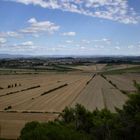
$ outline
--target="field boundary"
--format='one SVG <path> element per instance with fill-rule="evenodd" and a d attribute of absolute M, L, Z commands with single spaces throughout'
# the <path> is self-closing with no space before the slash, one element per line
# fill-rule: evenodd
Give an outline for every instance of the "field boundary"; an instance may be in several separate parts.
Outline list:
<path fill-rule="evenodd" d="M 45 95 L 57 90 L 66 86 L 68 86 L 67 82 L 66 84 L 61 85 L 55 88 L 49 90 L 45 92 L 40 95 L 41 96 Z"/>
<path fill-rule="evenodd" d="M 20 90 L 11 92 L 9 92 L 3 95 L 0 95 L 0 97 L 6 96 L 17 93 L 25 91 L 30 90 L 41 87 L 42 86 L 38 85 L 36 86 L 31 87 L 24 89 Z"/>
<path fill-rule="evenodd" d="M 88 85 L 93 79 L 96 75 L 95 73 L 91 78 L 91 79 L 87 81 L 86 85 Z"/>
<path fill-rule="evenodd" d="M 51 112 L 45 111 L 41 111 L 29 110 L 31 111 L 25 110 L 20 110 L 22 111 L 16 110 L 0 110 L 1 113 L 19 113 L 28 114 L 26 113 L 32 114 L 36 114 L 34 113 L 39 114 L 37 113 L 44 114 L 59 114 L 62 112 L 57 112 L 55 111 Z"/>

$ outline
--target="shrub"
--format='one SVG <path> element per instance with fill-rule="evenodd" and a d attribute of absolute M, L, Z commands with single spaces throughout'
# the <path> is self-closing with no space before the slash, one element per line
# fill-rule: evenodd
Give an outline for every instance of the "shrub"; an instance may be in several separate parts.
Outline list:
<path fill-rule="evenodd" d="M 12 106 L 9 106 L 4 109 L 5 110 L 13 109 L 12 108 Z"/>
<path fill-rule="evenodd" d="M 11 84 L 10 86 L 9 84 L 7 88 L 11 88 Z"/>
<path fill-rule="evenodd" d="M 77 139 L 84 140 L 88 140 L 89 138 L 83 134 L 79 132 L 77 132 L 74 130 L 68 127 L 66 127 L 66 126 L 56 122 L 41 123 L 35 122 L 30 122 L 32 123 L 27 123 L 21 132 L 21 134 L 20 139 L 23 140 L 79 140 Z"/>
<path fill-rule="evenodd" d="M 4 89 L 5 88 L 0 87 L 0 89 Z"/>

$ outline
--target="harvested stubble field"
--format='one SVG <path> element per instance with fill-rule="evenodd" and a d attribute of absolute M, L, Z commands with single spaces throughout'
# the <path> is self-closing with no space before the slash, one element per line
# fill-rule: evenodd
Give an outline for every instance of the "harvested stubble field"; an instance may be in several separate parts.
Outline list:
<path fill-rule="evenodd" d="M 19 137 L 21 129 L 24 127 L 25 123 L 32 121 L 38 121 L 43 122 L 51 120 L 55 120 L 53 119 L 57 118 L 58 114 L 51 114 L 35 113 L 8 113 L 0 112 L 0 138 L 11 139 L 17 139 L 15 138 Z"/>
<path fill-rule="evenodd" d="M 123 74 L 123 76 L 129 80 L 133 81 L 136 80 L 139 84 L 140 82 L 140 74 L 136 73 L 130 73 L 132 74 L 126 73 L 128 74 Z"/>
<path fill-rule="evenodd" d="M 122 107 L 123 105 L 127 99 L 127 96 L 122 94 L 119 90 L 115 89 L 109 82 L 99 75 L 97 75 L 87 86 L 81 93 L 73 103 L 72 106 L 73 106 L 77 103 L 84 105 L 85 107 L 91 111 L 92 111 L 97 108 L 100 109 L 106 108 L 113 112 L 115 112 L 115 107 L 123 108 Z"/>
<path fill-rule="evenodd" d="M 104 67 L 105 69 L 106 64 L 97 64 L 93 65 L 81 66 L 79 66 L 71 67 L 74 69 L 81 70 L 87 72 L 96 72 L 102 70 Z"/>
<path fill-rule="evenodd" d="M 108 75 L 106 76 L 109 81 L 110 81 L 115 85 L 121 90 L 129 92 L 135 91 L 136 89 L 134 86 L 133 80 L 139 81 L 138 80 L 138 76 L 137 79 L 134 75 L 132 79 L 132 76 L 129 74 L 130 75 L 126 74 L 128 75 L 124 74 L 126 75 Z"/>
<path fill-rule="evenodd" d="M 38 75 L 34 77 L 34 76 L 24 77 L 22 81 L 22 76 L 17 76 L 17 79 L 15 78 L 11 80 L 11 83 L 10 82 L 10 78 L 12 76 L 7 76 L 7 80 L 8 79 L 6 82 L 4 78 L 5 86 L 2 85 L 0 86 L 5 88 L 0 90 L 1 94 L 2 95 L 6 95 L 0 97 L 0 110 L 3 110 L 9 106 L 13 107 L 10 109 L 14 109 L 18 108 L 19 111 L 33 110 L 34 112 L 34 109 L 38 111 L 44 109 L 44 111 L 48 112 L 49 108 L 48 109 L 46 108 L 50 105 L 44 105 L 45 107 L 45 109 L 40 107 L 42 106 L 42 105 L 50 100 L 50 103 L 55 100 L 53 100 L 54 98 L 57 102 L 55 104 L 60 100 L 57 101 L 57 97 L 56 99 L 55 96 L 58 96 L 58 99 L 62 99 L 59 101 L 63 100 L 64 97 L 65 99 L 65 93 L 67 97 L 68 96 L 70 92 L 76 92 L 73 90 L 77 88 L 80 89 L 83 87 L 90 77 L 91 76 L 70 75 L 72 76 L 60 74 L 62 75 Z M 19 87 L 8 88 L 6 87 L 6 83 L 7 81 L 7 85 L 12 83 L 19 82 L 21 83 L 21 86 Z M 51 89 L 53 91 L 50 95 L 49 93 L 43 96 L 40 96 L 46 92 L 50 91 Z M 66 84 L 68 85 L 64 87 L 62 86 Z M 11 94 L 7 94 L 11 92 L 13 93 Z M 54 91 L 53 90 L 53 89 L 58 89 Z M 81 88 L 78 87 L 81 86 Z M 37 88 L 32 88 L 35 87 Z M 60 110 L 56 111 L 57 112 Z M 52 101 L 51 100 L 52 97 Z M 27 106 L 26 104 L 27 102 Z M 21 105 L 21 109 L 20 107 Z"/>
<path fill-rule="evenodd" d="M 23 127 L 26 122 L 35 120 L 40 121 L 47 121 L 51 119 L 55 119 L 58 115 L 58 113 L 62 111 L 65 107 L 65 106 L 69 106 L 79 93 L 85 87 L 87 82 L 92 77 L 87 75 L 65 74 L 47 74 L 43 75 L 42 74 L 38 75 L 1 75 L 0 78 L 0 87 L 4 88 L 0 90 L 0 95 L 4 95 L 0 97 L 0 111 L 1 109 L 0 116 L 0 137 L 5 138 L 17 138 L 19 135 L 21 128 Z M 15 85 L 15 83 L 20 83 L 20 86 L 15 86 L 8 88 L 8 85 Z M 11 93 L 12 91 L 12 94 L 8 94 L 6 93 Z"/>
<path fill-rule="evenodd" d="M 31 111 L 42 112 L 61 112 L 65 107 L 65 106 L 69 105 L 78 93 L 85 85 L 88 79 L 87 77 L 83 77 L 85 78 L 81 80 L 72 81 L 74 82 L 68 84 L 68 85 L 64 87 L 54 91 L 54 92 L 49 93 L 42 96 L 38 96 L 37 98 L 31 99 L 20 104 L 15 106 L 13 104 L 12 110 L 25 111 L 33 112 Z M 42 92 L 41 92 L 39 93 L 44 93 Z"/>
<path fill-rule="evenodd" d="M 120 90 L 134 90 L 133 82 L 131 81 L 135 80 L 139 81 L 139 74 L 131 75 L 133 74 L 115 75 L 106 75 L 107 79 L 95 73 L 98 71 L 104 69 L 105 65 L 97 65 L 95 66 L 88 66 L 84 66 L 84 72 L 74 73 L 76 72 L 70 73 L 51 73 L 41 74 L 19 75 L 0 75 L 0 87 L 3 89 L 0 89 L 0 137 L 9 138 L 17 138 L 19 135 L 21 129 L 26 122 L 35 120 L 40 121 L 46 121 L 50 120 L 55 119 L 62 110 L 67 106 L 73 107 L 75 104 L 79 103 L 85 106 L 89 110 L 93 110 L 97 108 L 100 109 L 106 108 L 115 113 L 115 107 L 121 108 L 127 99 L 127 95 L 123 94 Z M 110 80 L 118 86 L 116 88 L 108 81 Z M 90 73 L 84 73 L 88 71 Z M 9 84 L 11 86 L 8 88 Z"/>

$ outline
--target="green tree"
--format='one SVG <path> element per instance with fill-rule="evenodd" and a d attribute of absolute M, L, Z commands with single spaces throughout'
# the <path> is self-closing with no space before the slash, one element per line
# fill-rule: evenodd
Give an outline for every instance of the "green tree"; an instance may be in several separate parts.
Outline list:
<path fill-rule="evenodd" d="M 63 125 L 58 122 L 39 123 L 35 122 L 30 122 L 32 123 L 27 123 L 24 128 L 21 132 L 21 134 L 20 139 L 23 140 L 79 140 L 77 139 L 84 140 L 90 140 L 89 136 L 84 133 L 82 133 L 78 132 L 73 129 L 70 128 L 70 127 Z"/>

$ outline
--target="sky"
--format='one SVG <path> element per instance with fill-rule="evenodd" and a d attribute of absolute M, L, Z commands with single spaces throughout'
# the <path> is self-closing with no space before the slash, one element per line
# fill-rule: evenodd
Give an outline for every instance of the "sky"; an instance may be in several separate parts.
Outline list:
<path fill-rule="evenodd" d="M 133 55 L 137 56 L 140 55 L 140 0 L 0 0 L 0 54 L 43 55 L 106 55 Z"/>

